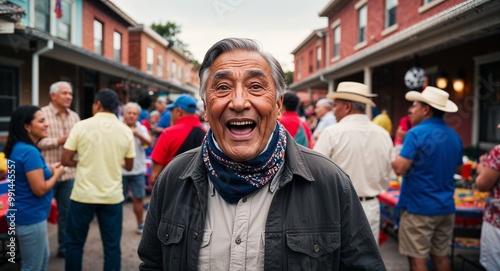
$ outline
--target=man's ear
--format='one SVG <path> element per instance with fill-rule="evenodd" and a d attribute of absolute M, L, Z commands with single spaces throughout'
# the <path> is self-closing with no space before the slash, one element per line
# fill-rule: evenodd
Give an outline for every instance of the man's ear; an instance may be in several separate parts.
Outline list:
<path fill-rule="evenodd" d="M 428 116 L 433 114 L 433 112 L 430 105 L 426 104 L 425 104 L 423 109 L 425 117 L 426 116 Z"/>
<path fill-rule="evenodd" d="M 282 95 L 277 101 L 277 119 L 280 119 L 282 115 L 283 111 L 283 102 L 284 98 Z"/>

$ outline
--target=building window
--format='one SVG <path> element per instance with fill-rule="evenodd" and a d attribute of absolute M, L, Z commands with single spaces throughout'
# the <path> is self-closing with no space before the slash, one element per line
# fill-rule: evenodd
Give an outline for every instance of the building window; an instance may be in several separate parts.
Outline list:
<path fill-rule="evenodd" d="M 154 51 L 152 47 L 147 47 L 146 56 L 146 62 L 147 66 L 146 68 L 148 73 L 152 73 L 153 72 L 154 56 Z"/>
<path fill-rule="evenodd" d="M 301 58 L 298 60 L 297 69 L 297 79 L 300 80 L 302 76 L 302 68 L 303 58 Z"/>
<path fill-rule="evenodd" d="M 500 121 L 500 61 L 493 61 L 495 62 L 486 63 L 480 66 L 479 67 L 479 97 L 479 110 L 480 114 L 479 118 L 480 126 L 480 141 L 483 142 L 491 143 L 495 145 L 500 143 L 500 134 L 497 130 L 497 126 Z"/>
<path fill-rule="evenodd" d="M 365 41 L 367 20 L 367 6 L 365 5 L 358 10 L 358 43 L 361 43 Z"/>
<path fill-rule="evenodd" d="M 161 77 L 163 74 L 163 56 L 161 55 L 157 55 L 157 75 Z"/>
<path fill-rule="evenodd" d="M 174 59 L 172 62 L 171 74 L 171 78 L 175 78 L 175 77 L 177 74 L 177 65 Z"/>
<path fill-rule="evenodd" d="M 35 13 L 34 26 L 36 29 L 50 33 L 50 1 L 48 0 L 39 0 L 35 1 Z"/>
<path fill-rule="evenodd" d="M 70 3 L 66 1 L 61 1 L 61 5 L 62 17 L 57 19 L 56 22 L 57 30 L 56 28 L 57 36 L 60 38 L 69 41 L 71 40 L 71 24 L 72 20 L 71 3 Z"/>
<path fill-rule="evenodd" d="M 309 53 L 309 73 L 312 73 L 313 71 L 314 58 L 313 55 L 313 51 L 312 49 Z"/>
<path fill-rule="evenodd" d="M 169 63 L 168 59 L 165 59 L 165 74 L 167 79 L 169 76 L 169 75 L 170 70 Z"/>
<path fill-rule="evenodd" d="M 114 60 L 120 62 L 121 62 L 122 48 L 122 38 L 121 34 L 115 31 L 113 34 L 113 40 L 114 56 Z"/>
<path fill-rule="evenodd" d="M 8 131 L 8 127 L 10 119 L 12 113 L 19 103 L 19 80 L 18 69 L 13 67 L 3 66 L 0 65 L 0 131 L 4 132 Z"/>
<path fill-rule="evenodd" d="M 178 79 L 182 82 L 183 80 L 183 76 L 184 78 L 183 73 L 183 69 L 184 71 L 183 67 L 179 67 L 178 72 Z"/>
<path fill-rule="evenodd" d="M 336 57 L 340 56 L 340 50 L 341 32 L 341 28 L 342 27 L 338 26 L 334 28 L 333 35 L 333 57 Z"/>
<path fill-rule="evenodd" d="M 321 46 L 317 46 L 316 51 L 316 68 L 318 71 L 321 67 L 321 58 L 322 60 L 321 52 L 322 54 L 321 50 Z"/>
<path fill-rule="evenodd" d="M 386 0 L 385 17 L 385 28 L 387 28 L 396 24 L 396 16 L 397 10 L 398 0 Z"/>
<path fill-rule="evenodd" d="M 101 55 L 103 54 L 103 25 L 100 21 L 96 20 L 94 20 L 94 52 Z"/>

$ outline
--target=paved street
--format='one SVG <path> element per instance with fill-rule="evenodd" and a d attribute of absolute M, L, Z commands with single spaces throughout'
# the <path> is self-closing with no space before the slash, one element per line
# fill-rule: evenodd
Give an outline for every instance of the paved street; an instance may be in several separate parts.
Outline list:
<path fill-rule="evenodd" d="M 139 260 L 137 253 L 137 249 L 141 236 L 135 233 L 136 225 L 135 218 L 132 209 L 132 204 L 129 202 L 124 205 L 124 213 L 123 234 L 121 243 L 122 245 L 122 260 L 121 265 L 123 271 L 138 270 Z M 91 225 L 84 251 L 83 270 L 86 271 L 102 270 L 103 266 L 103 260 L 102 245 L 98 228 L 97 220 L 94 219 Z M 406 257 L 401 256 L 398 252 L 397 242 L 393 237 L 390 237 L 381 245 L 380 250 L 388 271 L 404 271 L 409 270 Z M 57 229 L 55 225 L 49 223 L 48 229 L 51 252 L 49 264 L 49 271 L 55 271 L 64 270 L 64 259 L 60 259 L 56 257 L 57 249 Z M 9 264 L 0 267 L 4 271 L 10 271 L 19 270 L 18 266 Z M 457 260 L 454 270 L 460 270 L 461 261 Z"/>

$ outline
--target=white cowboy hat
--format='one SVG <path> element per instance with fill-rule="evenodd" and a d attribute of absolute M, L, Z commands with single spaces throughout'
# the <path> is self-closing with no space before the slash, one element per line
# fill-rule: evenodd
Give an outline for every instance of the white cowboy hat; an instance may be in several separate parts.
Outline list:
<path fill-rule="evenodd" d="M 458 108 L 456 104 L 449 100 L 449 94 L 445 91 L 435 87 L 427 86 L 421 93 L 416 91 L 411 91 L 407 92 L 405 96 L 406 100 L 411 101 L 418 101 L 423 102 L 427 104 L 432 107 L 445 112 L 457 112 Z"/>
<path fill-rule="evenodd" d="M 360 83 L 354 82 L 341 82 L 338 86 L 336 92 L 329 93 L 326 98 L 333 99 L 340 99 L 358 102 L 367 104 L 372 106 L 376 106 L 374 102 L 369 97 L 375 97 L 378 95 L 369 93 L 368 86 Z"/>

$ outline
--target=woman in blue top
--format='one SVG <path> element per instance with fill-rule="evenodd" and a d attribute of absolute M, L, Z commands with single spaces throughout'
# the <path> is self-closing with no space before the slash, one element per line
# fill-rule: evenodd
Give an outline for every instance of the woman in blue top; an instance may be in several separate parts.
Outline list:
<path fill-rule="evenodd" d="M 4 153 L 9 160 L 9 172 L 14 171 L 11 190 L 13 199 L 9 199 L 9 209 L 7 214 L 9 226 L 13 227 L 22 255 L 22 270 L 47 270 L 50 252 L 48 240 L 46 220 L 50 210 L 52 195 L 52 189 L 64 171 L 64 167 L 59 163 L 52 164 L 48 168 L 36 144 L 39 140 L 47 136 L 47 129 L 48 125 L 44 116 L 39 107 L 28 105 L 18 107 L 12 114 L 9 126 L 9 132 L 4 149 Z"/>

